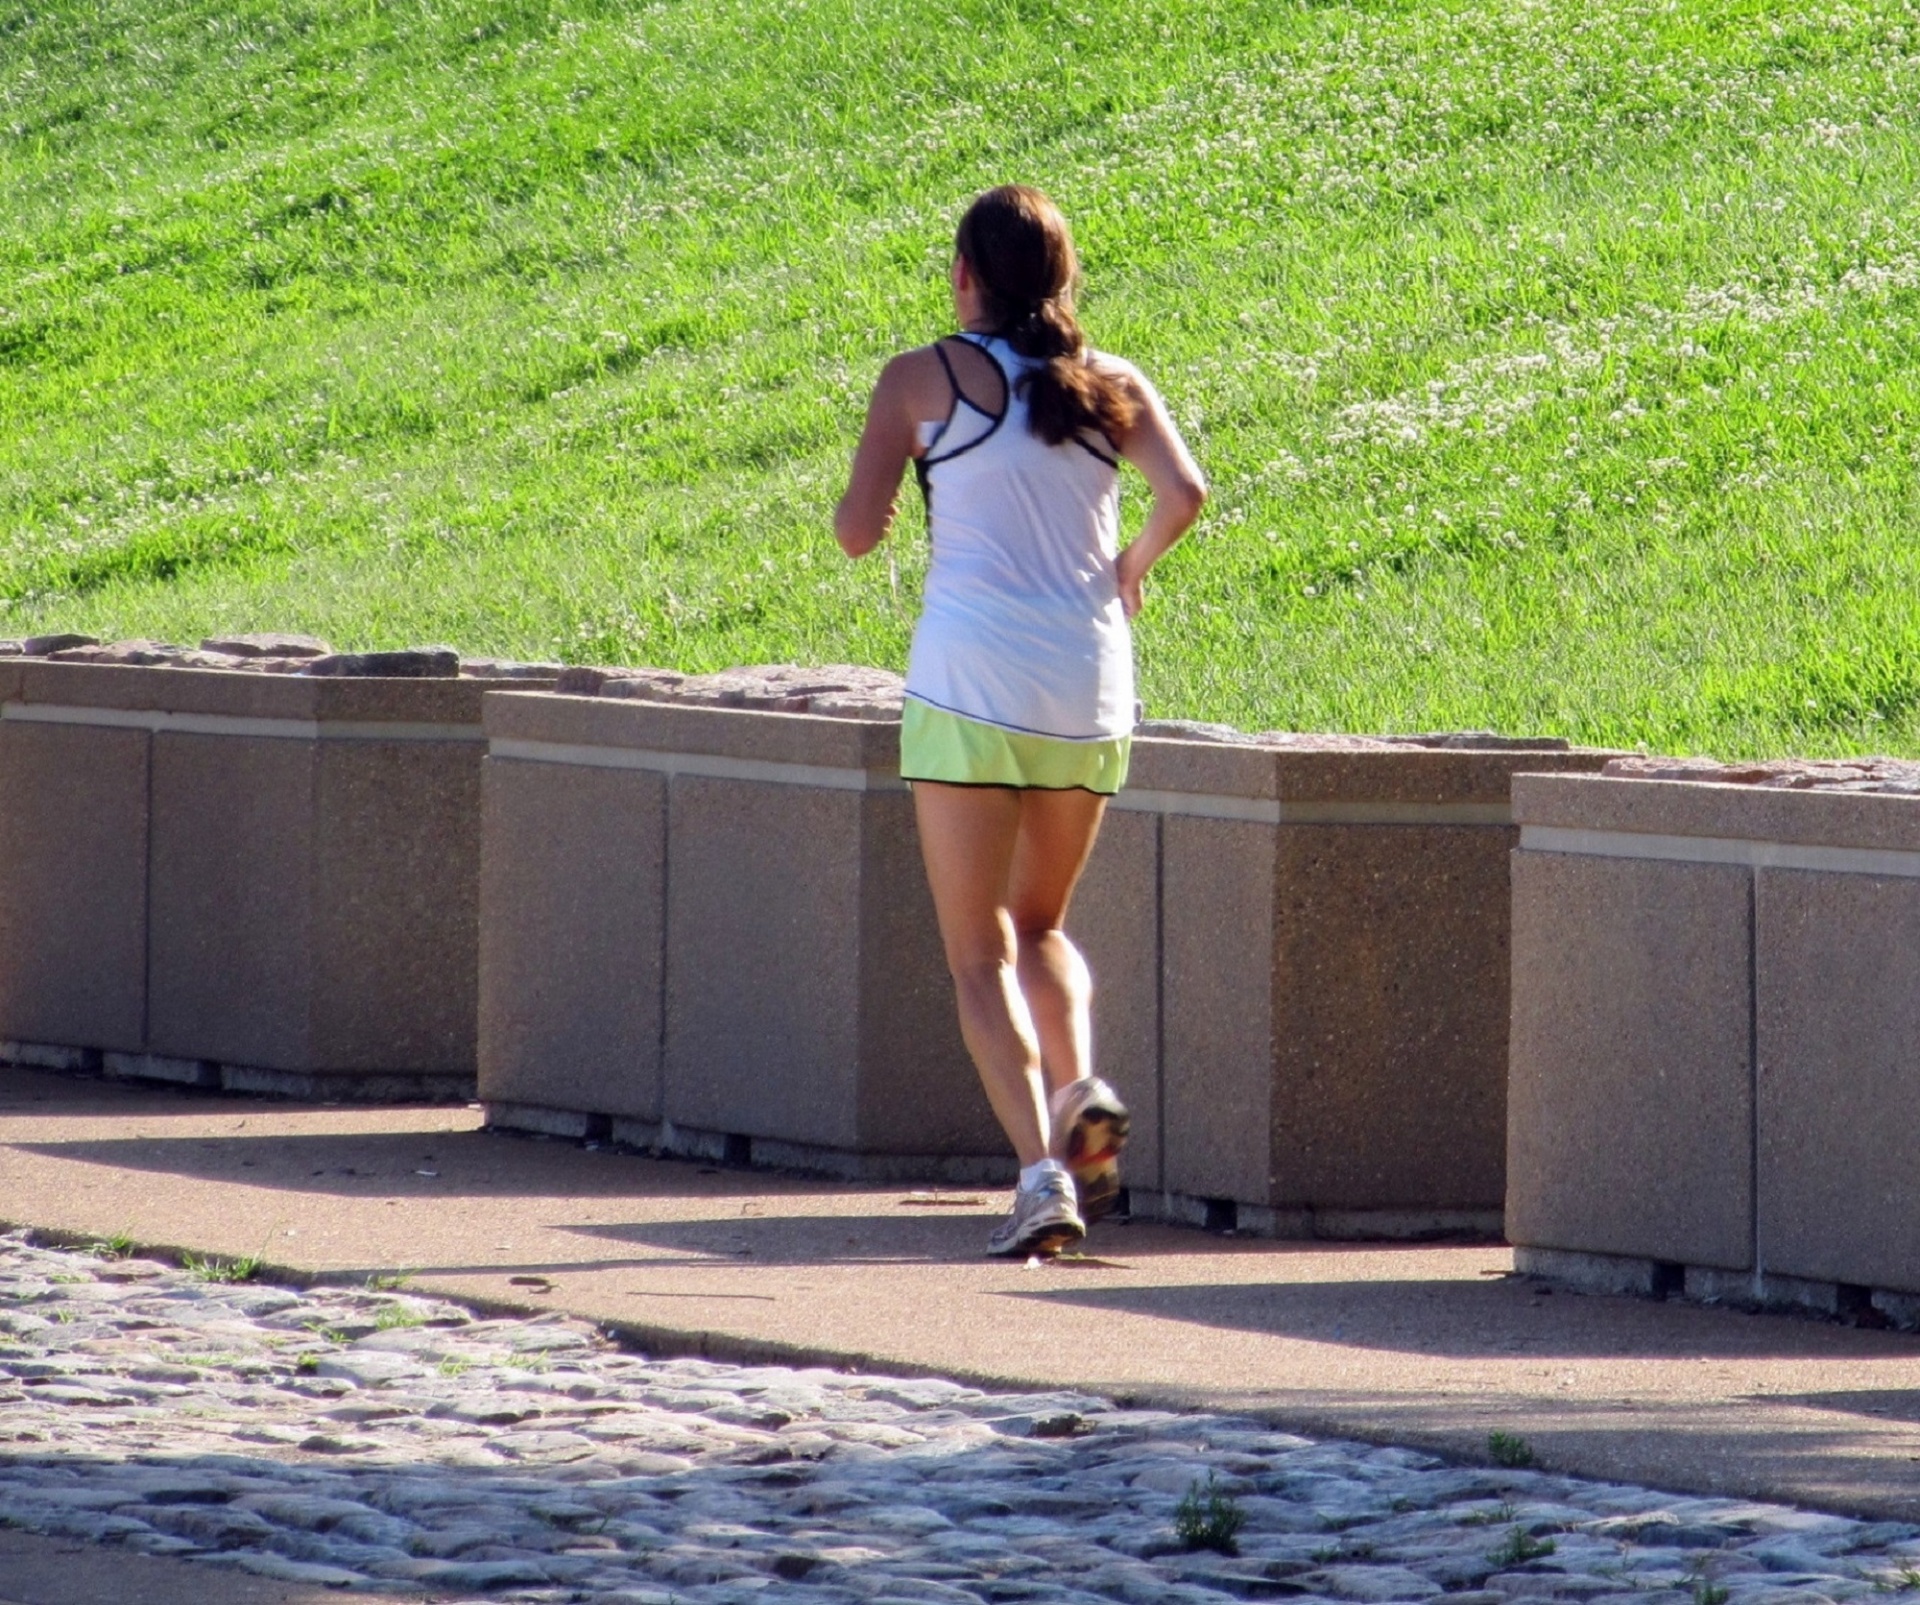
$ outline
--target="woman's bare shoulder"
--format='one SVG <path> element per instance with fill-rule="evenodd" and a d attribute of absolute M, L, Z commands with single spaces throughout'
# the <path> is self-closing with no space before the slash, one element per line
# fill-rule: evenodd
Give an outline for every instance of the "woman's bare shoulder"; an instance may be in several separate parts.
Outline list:
<path fill-rule="evenodd" d="M 886 362 L 877 380 L 874 393 L 876 403 L 884 407 L 898 406 L 913 413 L 915 417 L 926 416 L 928 406 L 943 407 L 949 386 L 938 354 L 932 344 L 900 352 Z"/>
<path fill-rule="evenodd" d="M 945 369 L 936 342 L 900 352 L 888 360 L 882 370 L 879 382 L 881 387 L 888 390 L 909 393 L 924 391 L 936 385 L 944 389 L 946 385 Z"/>
<path fill-rule="evenodd" d="M 940 340 L 899 352 L 887 362 L 885 371 L 898 371 L 903 374 L 926 372 L 943 372 L 940 347 L 944 344 L 951 350 L 956 342 L 953 337 L 944 337 Z M 966 342 L 958 342 L 963 348 Z"/>

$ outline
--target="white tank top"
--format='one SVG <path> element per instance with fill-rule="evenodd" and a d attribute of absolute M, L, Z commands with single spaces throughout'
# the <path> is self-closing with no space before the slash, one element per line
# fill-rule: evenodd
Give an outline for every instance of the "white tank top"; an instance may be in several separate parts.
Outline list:
<path fill-rule="evenodd" d="M 1015 392 L 1021 374 L 1041 364 L 1018 355 L 1003 338 L 963 334 L 997 363 L 1005 379 L 1006 408 L 997 419 L 955 391 L 954 409 L 917 464 L 928 499 L 931 559 L 908 667 L 905 694 L 931 706 L 1012 731 L 1077 741 L 1125 737 L 1133 728 L 1135 697 L 1130 633 L 1115 580 L 1119 470 L 1108 443 L 1096 434 L 1051 446 L 1029 430 L 1027 401 Z"/>

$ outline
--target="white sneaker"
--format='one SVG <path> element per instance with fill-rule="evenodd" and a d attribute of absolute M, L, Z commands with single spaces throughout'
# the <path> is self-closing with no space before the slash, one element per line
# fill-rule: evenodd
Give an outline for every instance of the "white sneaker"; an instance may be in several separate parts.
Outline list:
<path fill-rule="evenodd" d="M 1063 1166 L 1050 1163 L 1033 1188 L 1017 1188 L 1011 1213 L 990 1236 L 988 1253 L 997 1256 L 1053 1255 L 1083 1239 L 1086 1230 L 1075 1204 L 1073 1182 Z"/>
<path fill-rule="evenodd" d="M 1111 1213 L 1120 1193 L 1118 1158 L 1130 1130 L 1130 1114 L 1114 1089 L 1098 1076 L 1090 1076 L 1068 1083 L 1053 1096 L 1050 1109 L 1055 1153 L 1073 1176 L 1081 1218 L 1089 1226 Z"/>

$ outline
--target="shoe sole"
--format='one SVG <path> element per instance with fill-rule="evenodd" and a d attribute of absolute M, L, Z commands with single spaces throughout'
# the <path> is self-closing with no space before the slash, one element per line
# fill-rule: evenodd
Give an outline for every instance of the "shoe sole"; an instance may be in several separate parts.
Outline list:
<path fill-rule="evenodd" d="M 1124 1110 L 1098 1105 L 1084 1112 L 1069 1134 L 1065 1162 L 1075 1182 L 1080 1212 L 1088 1227 L 1111 1213 L 1117 1203 L 1120 1191 L 1118 1158 L 1130 1132 L 1130 1117 Z"/>
<path fill-rule="evenodd" d="M 1080 1242 L 1085 1236 L 1084 1229 L 1067 1222 L 1058 1222 L 1037 1228 L 1026 1237 L 1008 1248 L 990 1251 L 994 1257 L 1021 1258 L 1034 1256 L 1051 1257 Z"/>

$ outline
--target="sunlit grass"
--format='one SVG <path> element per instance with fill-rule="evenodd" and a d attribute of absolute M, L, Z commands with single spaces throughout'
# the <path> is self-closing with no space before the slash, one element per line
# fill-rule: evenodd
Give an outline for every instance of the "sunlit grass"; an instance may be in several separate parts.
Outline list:
<path fill-rule="evenodd" d="M 710 0 L 635 9 L 573 0 L 326 7 L 104 0 L 27 9 L 0 4 L 0 627 L 194 639 L 215 629 L 297 627 L 358 647 L 443 639 L 473 651 L 700 668 L 778 659 L 903 662 L 925 553 L 914 508 L 889 552 L 849 567 L 825 533 L 866 388 L 886 352 L 945 328 L 941 272 L 956 211 L 977 188 L 1015 176 L 1054 190 L 1075 221 L 1087 267 L 1086 323 L 1159 379 L 1215 484 L 1205 524 L 1159 571 L 1137 641 L 1151 712 L 1304 728 L 1487 726 L 1691 751 L 1920 751 L 1920 237 L 1920 4 L 1801 0 L 1311 4 L 1072 4 Z"/>

